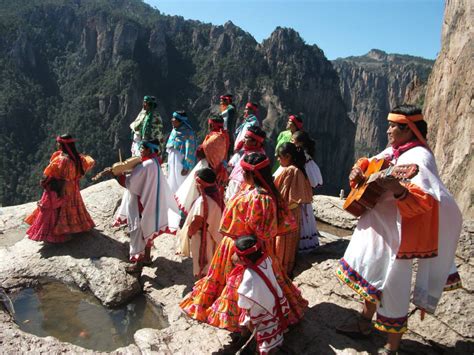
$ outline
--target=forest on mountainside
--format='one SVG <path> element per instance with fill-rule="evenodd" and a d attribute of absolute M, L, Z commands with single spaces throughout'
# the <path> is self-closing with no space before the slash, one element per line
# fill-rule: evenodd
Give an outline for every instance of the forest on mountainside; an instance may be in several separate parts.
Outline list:
<path fill-rule="evenodd" d="M 68 132 L 79 139 L 78 150 L 93 156 L 97 162 L 96 172 L 116 161 L 119 148 L 125 158 L 129 154 L 131 137 L 129 127 L 141 108 L 143 95 L 155 95 L 158 100 L 158 110 L 164 121 L 166 134 L 171 130 L 169 117 L 174 110 L 185 109 L 200 138 L 204 138 L 208 114 L 218 112 L 218 96 L 227 92 L 234 95 L 239 118 L 246 102 L 251 100 L 259 104 L 264 130 L 268 133 L 267 153 L 273 157 L 273 144 L 278 133 L 283 130 L 289 113 L 304 112 L 305 128 L 316 141 L 315 159 L 323 173 L 325 184 L 320 193 L 337 194 L 341 188 L 347 188 L 347 173 L 354 160 L 354 140 L 357 122 L 352 121 L 351 111 L 341 94 L 340 79 L 333 65 L 316 45 L 308 45 L 293 29 L 277 27 L 269 38 L 259 43 L 249 34 L 230 22 L 220 26 L 184 19 L 178 16 L 166 16 L 139 0 L 19 0 L 15 2 L 1 0 L 0 25 L 0 168 L 0 205 L 7 206 L 38 199 L 40 195 L 39 180 L 51 154 L 55 149 L 55 135 Z M 82 179 L 82 187 L 91 184 L 90 179 Z M 401 100 L 404 94 L 400 89 Z"/>

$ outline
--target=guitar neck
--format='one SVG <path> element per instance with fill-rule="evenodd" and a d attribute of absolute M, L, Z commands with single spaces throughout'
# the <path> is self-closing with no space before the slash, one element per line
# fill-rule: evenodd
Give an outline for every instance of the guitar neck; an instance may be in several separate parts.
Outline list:
<path fill-rule="evenodd" d="M 390 176 L 395 167 L 394 165 L 391 166 L 383 170 L 373 173 L 368 177 L 366 182 L 367 184 L 372 182 L 379 178 L 384 178 Z"/>

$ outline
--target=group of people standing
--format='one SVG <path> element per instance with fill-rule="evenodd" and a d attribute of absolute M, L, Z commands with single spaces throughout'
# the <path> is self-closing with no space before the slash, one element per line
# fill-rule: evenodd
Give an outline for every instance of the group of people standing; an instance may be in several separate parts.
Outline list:
<path fill-rule="evenodd" d="M 196 280 L 192 291 L 180 303 L 181 309 L 191 318 L 234 332 L 246 329 L 255 335 L 260 353 L 271 353 L 282 344 L 285 330 L 302 319 L 308 304 L 291 280 L 298 253 L 315 250 L 319 245 L 319 234 L 311 205 L 314 189 L 323 184 L 321 173 L 313 158 L 315 143 L 304 129 L 302 114 L 289 114 L 286 130 L 278 136 L 274 165 L 265 153 L 266 134 L 261 127 L 257 103 L 247 102 L 241 122 L 236 122 L 236 110 L 230 94 L 220 96 L 220 112 L 208 118 L 209 131 L 201 145 L 196 145 L 196 136 L 185 111 L 174 111 L 171 120 L 173 129 L 165 144 L 162 121 L 156 109 L 156 98 L 144 96 L 143 109 L 130 127 L 132 132 L 132 155 L 137 157 L 130 172 L 114 175 L 126 190 L 115 216 L 115 225 L 128 224 L 130 239 L 130 267 L 126 270 L 133 273 L 152 263 L 150 250 L 155 237 L 165 232 L 177 233 L 178 254 L 193 257 L 193 274 Z M 373 313 L 377 313 L 375 327 L 390 334 L 387 345 L 380 353 L 396 354 L 407 323 L 413 258 L 419 259 L 414 302 L 423 311 L 434 312 L 444 286 L 454 288 L 461 283 L 453 262 L 462 219 L 456 203 L 439 179 L 434 158 L 426 142 L 426 124 L 419 109 L 405 105 L 392 110 L 389 116 L 389 147 L 377 156 L 358 160 L 350 175 L 351 186 L 355 186 L 365 179 L 364 173 L 372 159 L 384 159 L 387 165 L 416 164 L 420 172 L 408 183 L 385 177 L 375 181 L 385 191 L 377 205 L 362 216 L 337 272 L 339 278 L 364 298 L 364 308 L 359 318 L 339 326 L 338 331 L 350 336 L 364 336 L 370 333 Z M 79 180 L 94 164 L 92 158 L 77 153 L 73 137 L 66 135 L 57 138 L 59 150 L 53 154 L 42 181 L 44 192 L 37 209 L 27 220 L 32 225 L 27 233 L 30 239 L 49 242 L 64 242 L 69 235 L 88 230 L 94 226 L 79 193 Z M 166 177 L 161 166 L 166 154 L 168 164 Z M 235 134 L 227 130 L 236 125 Z"/>

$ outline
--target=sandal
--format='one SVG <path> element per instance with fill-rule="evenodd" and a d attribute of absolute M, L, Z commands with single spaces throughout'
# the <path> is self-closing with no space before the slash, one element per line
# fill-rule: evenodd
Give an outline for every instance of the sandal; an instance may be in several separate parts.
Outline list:
<path fill-rule="evenodd" d="M 355 321 L 343 324 L 337 327 L 336 328 L 336 332 L 350 337 L 357 338 L 366 337 L 370 335 L 372 330 L 371 326 L 372 320 L 367 319 L 363 317 L 360 313 L 355 320 Z"/>

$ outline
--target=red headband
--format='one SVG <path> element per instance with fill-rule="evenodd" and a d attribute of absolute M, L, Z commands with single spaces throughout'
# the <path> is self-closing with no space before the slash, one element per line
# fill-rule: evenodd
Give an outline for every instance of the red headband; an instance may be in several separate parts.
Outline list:
<path fill-rule="evenodd" d="M 261 244 L 258 238 L 256 244 L 249 248 L 242 251 L 235 247 L 235 251 L 238 256 L 245 256 L 253 253 L 261 249 Z"/>
<path fill-rule="evenodd" d="M 230 102 L 232 102 L 232 97 L 227 95 L 221 95 L 220 98 L 220 100 Z"/>
<path fill-rule="evenodd" d="M 251 110 L 256 111 L 258 110 L 258 106 L 257 106 L 254 104 L 250 102 L 248 102 L 245 107 L 248 108 L 253 109 Z"/>
<path fill-rule="evenodd" d="M 270 165 L 270 161 L 267 156 L 263 161 L 255 165 L 250 164 L 246 162 L 242 159 L 240 163 L 240 164 L 243 169 L 244 170 L 248 171 L 252 171 L 259 170 L 265 167 Z"/>
<path fill-rule="evenodd" d="M 247 137 L 251 138 L 260 143 L 263 143 L 265 139 L 265 138 L 260 136 L 256 134 L 251 131 L 247 130 L 245 134 L 245 137 Z"/>
<path fill-rule="evenodd" d="M 57 136 L 56 139 L 56 141 L 60 143 L 67 144 L 72 143 L 77 141 L 77 139 L 71 138 L 63 138 L 59 136 Z"/>
<path fill-rule="evenodd" d="M 299 121 L 298 120 L 295 115 L 290 115 L 288 118 L 290 121 L 294 123 L 299 130 L 303 127 L 303 122 Z"/>
<path fill-rule="evenodd" d="M 211 186 L 215 186 L 216 183 L 215 182 L 211 183 L 205 181 L 196 175 L 195 177 L 195 181 L 204 188 L 211 187 Z"/>

